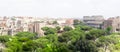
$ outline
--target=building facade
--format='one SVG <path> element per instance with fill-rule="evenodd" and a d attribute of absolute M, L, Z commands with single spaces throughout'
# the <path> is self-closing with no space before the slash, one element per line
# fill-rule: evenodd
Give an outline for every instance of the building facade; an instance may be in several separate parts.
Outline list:
<path fill-rule="evenodd" d="M 44 25 L 45 27 L 44 23 L 38 22 L 40 21 L 36 21 L 28 25 L 28 28 L 29 32 L 36 33 L 37 33 L 38 36 L 44 36 L 44 33 L 42 29 L 41 29 Z"/>
<path fill-rule="evenodd" d="M 103 20 L 104 22 L 104 17 L 102 16 L 84 16 L 83 19 L 83 21 L 86 25 L 97 28 L 101 28 L 102 26 Z"/>
<path fill-rule="evenodd" d="M 120 34 L 120 16 L 116 16 L 118 17 L 113 17 L 108 19 L 104 21 L 103 25 L 103 29 L 105 29 L 110 26 L 112 27 L 112 32 L 119 32 Z"/>

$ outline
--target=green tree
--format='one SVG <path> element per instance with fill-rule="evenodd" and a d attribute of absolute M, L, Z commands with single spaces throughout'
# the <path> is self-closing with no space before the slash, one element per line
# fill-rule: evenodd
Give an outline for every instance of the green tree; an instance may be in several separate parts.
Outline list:
<path fill-rule="evenodd" d="M 25 37 L 18 38 L 18 41 L 21 42 L 25 42 L 30 41 L 30 39 Z"/>
<path fill-rule="evenodd" d="M 62 28 L 60 26 L 56 26 L 56 28 L 58 31 Z"/>
<path fill-rule="evenodd" d="M 57 21 L 53 21 L 52 25 L 53 24 L 58 24 L 58 22 Z"/>
<path fill-rule="evenodd" d="M 93 28 L 92 27 L 86 26 L 80 26 L 81 28 L 81 30 L 85 31 L 89 31 Z"/>
<path fill-rule="evenodd" d="M 103 48 L 103 51 L 106 52 L 108 50 L 112 52 L 113 52 L 113 48 L 115 51 L 114 46 L 118 43 L 119 43 L 120 38 L 119 35 L 111 35 L 107 36 L 103 36 L 97 39 L 99 40 L 96 40 L 97 44 L 97 45 L 99 48 Z"/>
<path fill-rule="evenodd" d="M 46 39 L 50 40 L 49 41 L 49 42 L 54 43 L 54 42 L 58 42 L 58 38 L 57 34 L 50 34 L 46 36 Z"/>
<path fill-rule="evenodd" d="M 44 32 L 45 31 L 49 30 L 49 27 L 43 27 L 41 28 Z"/>
<path fill-rule="evenodd" d="M 36 34 L 29 32 L 20 32 L 18 33 L 14 36 L 20 37 L 32 39 L 35 39 L 36 38 Z"/>
<path fill-rule="evenodd" d="M 0 36 L 0 42 L 3 43 L 8 42 L 11 37 L 11 36 L 6 35 L 4 36 Z"/>
<path fill-rule="evenodd" d="M 106 33 L 109 35 L 111 33 L 112 27 L 110 26 L 106 28 Z"/>
<path fill-rule="evenodd" d="M 64 42 L 69 43 L 77 41 L 75 40 L 79 40 L 79 39 L 84 37 L 84 32 L 80 32 L 75 30 L 70 30 L 72 31 L 69 31 L 62 33 L 62 35 L 58 37 L 58 41 L 60 42 Z"/>
<path fill-rule="evenodd" d="M 85 40 L 80 40 L 76 42 L 75 46 L 75 50 L 73 51 L 78 52 L 98 52 L 98 50 L 95 43 L 93 42 L 95 41 Z"/>
<path fill-rule="evenodd" d="M 43 27 L 42 30 L 46 32 L 43 33 L 46 35 L 50 34 L 54 34 L 58 32 L 57 31 L 55 28 L 47 27 Z"/>
<path fill-rule="evenodd" d="M 69 31 L 72 30 L 72 27 L 66 26 L 62 29 L 65 31 Z"/>
<path fill-rule="evenodd" d="M 71 52 L 73 51 L 69 49 L 67 44 L 63 43 L 59 43 L 59 42 L 53 45 L 56 45 L 52 48 L 55 50 L 55 49 L 57 50 L 53 52 Z"/>
<path fill-rule="evenodd" d="M 39 46 L 37 43 L 31 40 L 32 41 L 28 41 L 26 42 L 22 45 L 23 49 L 22 47 L 23 52 L 35 52 L 36 50 Z"/>
<path fill-rule="evenodd" d="M 8 49 L 10 49 L 7 51 L 11 50 L 13 52 L 22 52 L 22 44 L 20 42 L 16 41 L 10 41 L 6 43 L 5 44 L 7 48 Z"/>
<path fill-rule="evenodd" d="M 76 19 L 72 22 L 74 22 L 74 25 L 79 25 L 80 21 L 77 19 Z"/>
<path fill-rule="evenodd" d="M 100 37 L 104 35 L 105 35 L 105 31 L 98 29 L 92 29 L 94 30 L 90 30 L 90 31 L 86 33 L 86 39 L 91 40 L 95 40 Z"/>

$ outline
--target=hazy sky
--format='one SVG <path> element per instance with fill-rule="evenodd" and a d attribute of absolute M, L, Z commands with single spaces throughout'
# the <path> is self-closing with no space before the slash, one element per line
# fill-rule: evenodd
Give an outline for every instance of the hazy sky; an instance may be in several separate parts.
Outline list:
<path fill-rule="evenodd" d="M 102 15 L 106 17 L 115 16 L 116 16 L 120 15 L 120 0 L 0 0 L 0 16 L 33 16 L 46 17 L 44 16 L 53 17 L 81 17 L 85 15 Z"/>

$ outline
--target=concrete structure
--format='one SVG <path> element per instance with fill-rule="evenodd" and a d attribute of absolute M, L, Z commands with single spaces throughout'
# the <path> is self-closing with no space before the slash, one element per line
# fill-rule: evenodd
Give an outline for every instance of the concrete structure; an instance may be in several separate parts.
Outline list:
<path fill-rule="evenodd" d="M 67 19 L 66 22 L 66 24 L 70 25 L 74 25 L 73 24 L 74 19 Z"/>
<path fill-rule="evenodd" d="M 108 19 L 104 21 L 103 25 L 103 29 L 105 29 L 110 26 L 112 27 L 112 32 L 119 32 L 120 34 L 120 16 L 116 16 L 118 17 L 113 17 Z"/>
<path fill-rule="evenodd" d="M 97 16 L 85 16 L 83 17 L 83 21 L 86 25 L 97 28 L 101 28 L 101 26 L 104 20 L 104 17 L 99 15 Z"/>
<path fill-rule="evenodd" d="M 37 36 L 44 36 L 44 33 L 41 28 L 43 27 L 41 26 L 45 26 L 45 24 L 38 21 L 36 21 L 32 23 L 28 25 L 29 30 L 28 28 L 29 32 L 36 33 L 39 35 Z"/>

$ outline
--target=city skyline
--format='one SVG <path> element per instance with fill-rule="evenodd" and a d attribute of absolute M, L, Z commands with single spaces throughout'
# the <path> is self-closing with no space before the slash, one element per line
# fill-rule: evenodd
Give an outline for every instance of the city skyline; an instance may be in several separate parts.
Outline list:
<path fill-rule="evenodd" d="M 107 17 L 119 16 L 119 14 L 120 12 L 118 12 L 120 8 L 118 5 L 120 4 L 120 1 L 118 0 L 0 0 L 1 6 L 0 4 L 1 10 L 0 8 L 1 13 L 0 11 L 0 16 L 30 16 L 45 17 L 80 17 L 82 18 L 84 16 L 99 15 L 103 15 L 106 19 L 106 17 L 109 18 Z"/>

